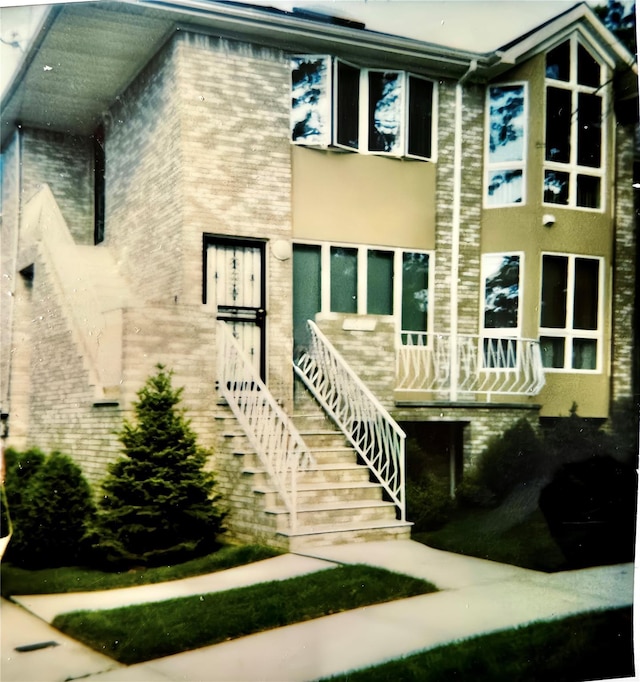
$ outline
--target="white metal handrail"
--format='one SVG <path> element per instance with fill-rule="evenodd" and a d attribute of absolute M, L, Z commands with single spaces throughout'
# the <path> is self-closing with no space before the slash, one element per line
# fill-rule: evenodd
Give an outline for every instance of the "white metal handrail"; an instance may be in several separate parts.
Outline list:
<path fill-rule="evenodd" d="M 295 532 L 297 525 L 297 486 L 298 472 L 315 466 L 314 458 L 294 425 L 263 382 L 251 361 L 243 351 L 228 325 L 221 321 L 218 324 L 218 370 L 219 390 L 244 430 L 290 514 L 290 529 Z"/>
<path fill-rule="evenodd" d="M 294 364 L 295 371 L 318 401 L 336 423 L 386 491 L 398 510 L 402 521 L 406 520 L 405 505 L 405 433 L 350 367 L 326 337 L 312 321 L 308 321 L 310 332 L 310 342 L 307 350 L 303 352 Z"/>
<path fill-rule="evenodd" d="M 456 386 L 452 386 L 452 371 L 453 360 L 451 336 L 447 334 L 431 334 L 420 332 L 402 332 L 397 349 L 397 365 L 396 389 L 407 391 L 423 391 L 449 395 L 453 387 L 456 394 L 466 395 L 485 394 L 489 400 L 492 395 L 524 395 L 529 396 L 538 394 L 545 384 L 545 378 L 538 340 L 512 337 L 494 337 L 475 335 L 460 335 L 456 336 L 455 355 L 457 374 Z"/>

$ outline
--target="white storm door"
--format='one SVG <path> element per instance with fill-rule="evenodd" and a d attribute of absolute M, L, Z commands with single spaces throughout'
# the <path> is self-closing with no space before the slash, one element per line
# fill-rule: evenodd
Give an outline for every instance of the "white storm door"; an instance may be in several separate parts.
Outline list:
<path fill-rule="evenodd" d="M 207 248 L 207 303 L 215 305 L 217 318 L 230 326 L 242 349 L 262 378 L 265 379 L 265 304 L 264 245 L 260 243 L 226 239 L 209 244 Z"/>

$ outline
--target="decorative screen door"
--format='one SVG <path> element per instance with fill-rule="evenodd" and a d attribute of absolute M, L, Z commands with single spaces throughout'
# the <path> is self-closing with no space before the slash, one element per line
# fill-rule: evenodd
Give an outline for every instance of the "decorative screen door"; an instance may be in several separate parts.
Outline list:
<path fill-rule="evenodd" d="M 216 307 L 217 318 L 230 325 L 234 336 L 263 379 L 265 378 L 265 307 L 264 244 L 255 242 L 222 239 L 207 244 L 207 284 L 205 292 L 206 303 Z"/>

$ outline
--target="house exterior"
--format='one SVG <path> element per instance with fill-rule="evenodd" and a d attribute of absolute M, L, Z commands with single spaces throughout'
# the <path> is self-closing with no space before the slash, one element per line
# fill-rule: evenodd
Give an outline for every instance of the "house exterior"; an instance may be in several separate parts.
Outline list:
<path fill-rule="evenodd" d="M 98 482 L 120 450 L 116 433 L 145 379 L 159 362 L 171 368 L 200 441 L 215 452 L 211 462 L 232 505 L 230 533 L 239 538 L 270 538 L 251 510 L 257 496 L 275 509 L 283 501 L 289 531 L 302 504 L 300 474 L 318 464 L 323 443 L 313 448 L 290 416 L 303 411 L 327 411 L 395 508 L 394 519 L 404 533 L 404 431 L 419 439 L 453 486 L 490 438 L 524 417 L 532 422 L 569 415 L 575 403 L 581 416 L 606 420 L 619 403 L 634 397 L 634 312 L 636 256 L 633 170 L 637 109 L 637 70 L 632 56 L 582 3 L 490 52 L 472 52 L 373 31 L 358 23 L 298 10 L 287 12 L 237 3 L 186 1 L 178 3 L 130 2 L 79 3 L 51 7 L 2 103 L 2 325 L 1 390 L 4 445 L 62 450 L 75 457 L 91 480 Z M 334 492 L 344 479 L 338 471 L 319 488 Z"/>

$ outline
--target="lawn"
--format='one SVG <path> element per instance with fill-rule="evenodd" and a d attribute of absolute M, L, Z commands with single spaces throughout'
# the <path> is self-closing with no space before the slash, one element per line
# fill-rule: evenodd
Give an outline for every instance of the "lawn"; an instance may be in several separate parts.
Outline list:
<path fill-rule="evenodd" d="M 487 635 L 448 645 L 374 667 L 333 677 L 333 681 L 356 682 L 439 682 L 451 680 L 472 680 L 476 682 L 582 682 L 586 680 L 627 677 L 633 677 L 634 669 L 631 607 L 574 616 L 558 621 L 531 624 L 512 630 Z"/>
<path fill-rule="evenodd" d="M 35 570 L 28 570 L 3 563 L 0 567 L 1 593 L 3 597 L 24 594 L 45 594 L 103 590 L 157 583 L 211 573 L 269 558 L 279 555 L 279 551 L 259 545 L 225 545 L 214 553 L 179 564 L 119 572 L 107 572 L 81 567 L 64 567 Z"/>
<path fill-rule="evenodd" d="M 413 534 L 412 539 L 434 548 L 546 572 L 552 572 L 567 569 L 566 559 L 549 533 L 546 521 L 540 511 L 536 510 L 514 525 L 504 524 L 500 510 L 461 509 L 457 511 L 450 522 L 438 530 Z"/>
<path fill-rule="evenodd" d="M 361 607 L 433 592 L 436 588 L 428 582 L 376 568 L 360 565 L 343 565 L 301 577 L 210 594 L 100 611 L 82 611 L 59 615 L 53 622 L 54 627 L 125 664 L 136 663 L 248 635 L 254 633 Z"/>

